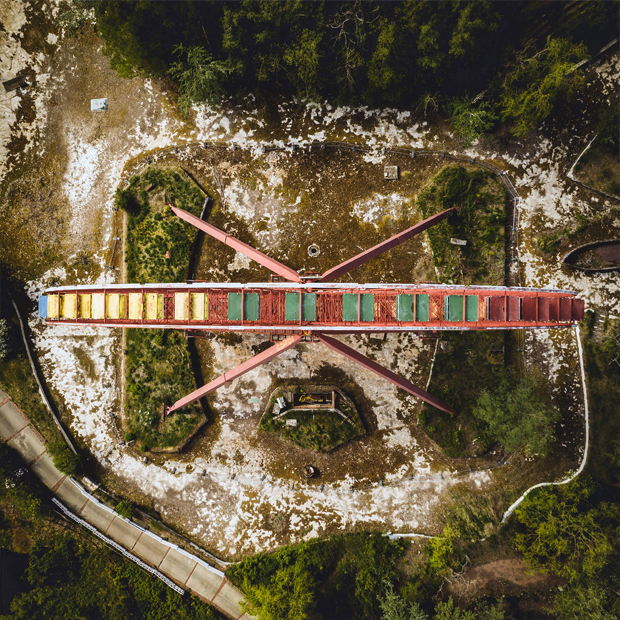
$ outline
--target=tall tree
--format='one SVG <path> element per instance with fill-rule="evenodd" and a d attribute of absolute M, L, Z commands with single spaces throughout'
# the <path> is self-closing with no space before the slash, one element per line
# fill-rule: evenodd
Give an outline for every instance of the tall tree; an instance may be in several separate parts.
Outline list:
<path fill-rule="evenodd" d="M 522 136 L 538 126 L 551 112 L 557 100 L 561 97 L 567 99 L 573 98 L 583 83 L 583 75 L 575 65 L 589 57 L 585 44 L 576 44 L 566 39 L 548 37 L 546 45 L 541 51 L 535 51 L 533 41 L 517 54 L 513 62 L 507 67 L 501 83 L 500 94 L 500 103 L 502 110 L 502 118 L 512 121 L 512 133 L 517 136 Z"/>
<path fill-rule="evenodd" d="M 542 377 L 531 375 L 520 381 L 513 373 L 505 372 L 499 376 L 495 387 L 481 393 L 472 412 L 474 417 L 486 423 L 490 435 L 505 446 L 509 450 L 517 450 L 523 447 L 528 454 L 546 454 L 552 435 L 554 423 L 559 419 L 560 414 L 556 407 L 549 404 L 546 394 L 546 386 Z"/>
<path fill-rule="evenodd" d="M 581 574 L 593 576 L 605 565 L 618 543 L 618 524 L 620 520 L 620 505 L 601 502 L 597 504 L 592 501 L 595 488 L 594 482 L 587 477 L 577 479 L 566 485 L 540 488 L 529 494 L 515 512 L 521 527 L 515 538 L 515 545 L 532 568 L 545 572 L 550 571 L 571 580 L 575 579 Z"/>

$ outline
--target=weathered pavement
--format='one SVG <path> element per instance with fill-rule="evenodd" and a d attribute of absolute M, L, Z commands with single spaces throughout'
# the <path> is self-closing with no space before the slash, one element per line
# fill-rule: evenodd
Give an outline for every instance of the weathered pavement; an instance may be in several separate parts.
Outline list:
<path fill-rule="evenodd" d="M 251 616 L 242 612 L 239 604 L 244 600 L 242 594 L 226 578 L 222 572 L 209 566 L 200 559 L 176 547 L 115 514 L 112 510 L 84 491 L 70 477 L 58 472 L 45 446 L 44 440 L 6 393 L 0 390 L 0 437 L 16 450 L 27 465 L 53 493 L 56 498 L 73 513 L 122 546 L 133 555 L 138 557 L 164 575 L 232 618 L 250 620 Z"/>

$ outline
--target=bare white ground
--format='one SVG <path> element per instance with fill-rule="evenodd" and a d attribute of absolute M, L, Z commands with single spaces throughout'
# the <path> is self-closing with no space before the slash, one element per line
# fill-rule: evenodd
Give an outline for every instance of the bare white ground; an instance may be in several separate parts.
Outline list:
<path fill-rule="evenodd" d="M 368 199 L 354 204 L 351 213 L 360 220 L 365 223 L 372 223 L 376 226 L 389 219 L 396 220 L 402 216 L 404 211 L 404 205 L 411 200 L 394 192 L 387 195 L 376 193 Z"/>
<path fill-rule="evenodd" d="M 113 478 L 138 487 L 171 522 L 180 522 L 210 549 L 231 557 L 272 547 L 278 539 L 265 520 L 272 513 L 285 514 L 292 537 L 303 535 L 311 525 L 316 533 L 328 528 L 349 528 L 359 522 L 390 530 L 427 528 L 445 491 L 457 481 L 446 471 L 444 481 L 406 481 L 396 486 L 375 486 L 369 490 L 351 493 L 348 486 L 358 481 L 351 477 L 342 480 L 340 488 L 291 488 L 291 476 L 261 480 L 265 459 L 250 443 L 251 436 L 234 431 L 233 422 L 248 410 L 247 396 L 270 385 L 272 376 L 297 378 L 326 360 L 344 369 L 376 404 L 374 412 L 385 435 L 386 449 L 411 451 L 406 471 L 401 465 L 386 474 L 395 479 L 413 472 L 420 476 L 431 472 L 431 456 L 410 440 L 411 433 L 402 423 L 408 401 L 397 398 L 395 389 L 362 369 L 317 347 L 291 351 L 218 392 L 218 404 L 231 413 L 221 418 L 221 434 L 210 456 L 193 459 L 194 473 L 183 473 L 189 461 L 170 459 L 163 465 L 147 464 L 118 446 L 108 413 L 118 411 L 118 377 L 114 375 L 113 356 L 120 354 L 119 334 L 91 328 L 46 328 L 34 315 L 29 318 L 41 364 L 49 384 L 63 396 L 72 415 L 71 431 L 89 445 L 93 454 Z M 201 107 L 192 126 L 174 118 L 149 81 L 139 82 L 141 97 L 123 112 L 133 119 L 131 131 L 104 134 L 82 131 L 89 123 L 87 117 L 64 118 L 69 158 L 63 186 L 73 212 L 72 234 L 77 237 L 92 229 L 94 219 L 85 216 L 87 209 L 102 216 L 100 263 L 109 238 L 113 196 L 126 161 L 145 151 L 193 140 L 237 142 L 259 156 L 263 140 L 272 144 L 303 143 L 324 139 L 356 141 L 377 147 L 365 158 L 380 165 L 383 161 L 381 146 L 450 147 L 449 135 L 433 135 L 421 114 L 388 110 L 336 108 L 308 103 L 300 115 L 297 104 L 282 103 L 283 125 L 267 128 L 258 111 L 243 112 L 239 108 L 216 111 Z M 547 140 L 532 141 L 528 151 L 489 153 L 476 144 L 469 151 L 472 155 L 506 161 L 512 166 L 515 183 L 523 196 L 521 250 L 527 285 L 571 287 L 596 306 L 618 308 L 618 282 L 601 278 L 584 280 L 531 252 L 536 233 L 572 214 L 574 196 L 563 181 L 565 147 L 555 147 Z M 541 352 L 560 389 L 572 389 L 573 382 L 561 387 L 563 369 L 574 352 L 574 344 L 560 336 L 530 336 L 532 347 Z M 225 197 L 232 214 L 251 223 L 257 217 L 268 217 L 270 226 L 277 225 L 277 202 L 267 215 L 247 206 L 252 199 L 233 183 Z M 389 340 L 375 359 L 410 377 L 419 351 L 412 345 L 402 357 L 394 354 L 396 340 Z M 238 357 L 249 356 L 249 338 L 239 348 L 221 350 L 216 357 L 219 372 L 230 368 Z M 53 270 L 29 286 L 32 299 L 54 278 L 62 280 L 68 275 Z M 42 74 L 41 101 L 63 88 L 63 69 L 46 88 Z M 476 473 L 468 478 L 479 489 L 494 484 L 494 474 Z M 257 190 L 266 192 L 280 183 L 275 166 Z M 45 108 L 38 105 L 33 127 L 47 132 Z M 20 3 L 4 1 L 0 6 L 9 6 L 19 29 Z M 576 127 L 570 141 L 585 141 L 589 130 Z M 243 453 L 242 468 L 221 456 Z M 618 73 L 611 69 L 596 76 L 611 83 Z M 10 119 L 12 103 L 3 104 L 3 115 Z M 358 217 L 376 218 L 360 207 Z M 269 234 L 264 243 L 277 243 L 277 236 Z M 14 48 L 12 62 L 19 63 L 19 50 Z M 80 69 L 78 61 L 65 71 Z M 34 130 L 26 136 L 32 145 Z M 204 468 L 206 477 L 195 475 Z"/>

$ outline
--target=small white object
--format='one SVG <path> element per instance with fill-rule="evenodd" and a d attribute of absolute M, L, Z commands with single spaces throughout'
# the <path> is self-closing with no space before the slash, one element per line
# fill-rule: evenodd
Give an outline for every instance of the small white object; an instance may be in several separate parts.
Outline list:
<path fill-rule="evenodd" d="M 91 111 L 108 111 L 108 98 L 102 98 L 100 99 L 91 99 Z"/>
<path fill-rule="evenodd" d="M 285 421 L 285 425 L 288 427 L 297 427 L 297 419 L 288 419 Z"/>
<path fill-rule="evenodd" d="M 278 397 L 277 400 L 278 405 L 280 408 L 280 410 L 286 408 L 286 402 L 284 398 L 282 397 Z"/>
<path fill-rule="evenodd" d="M 454 238 L 451 238 L 450 241 L 451 244 L 461 246 L 465 246 L 467 245 L 467 241 Z"/>

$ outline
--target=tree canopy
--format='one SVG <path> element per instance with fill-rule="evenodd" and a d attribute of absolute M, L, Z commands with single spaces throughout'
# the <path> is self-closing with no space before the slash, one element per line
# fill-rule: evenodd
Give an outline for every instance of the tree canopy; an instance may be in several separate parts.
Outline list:
<path fill-rule="evenodd" d="M 550 571 L 572 580 L 583 574 L 593 577 L 605 565 L 618 543 L 618 524 L 620 520 L 620 505 L 594 501 L 595 484 L 589 477 L 581 477 L 565 485 L 537 489 L 529 494 L 515 512 L 521 527 L 515 538 L 515 545 L 532 568 L 545 572 Z"/>
<path fill-rule="evenodd" d="M 249 93 L 267 97 L 274 93 L 314 100 L 329 99 L 337 104 L 410 106 L 439 101 L 467 143 L 485 133 L 494 124 L 497 109 L 519 137 L 539 125 L 562 99 L 573 96 L 582 83 L 580 71 L 574 67 L 615 34 L 609 23 L 617 21 L 618 3 L 594 2 L 575 13 L 552 7 L 553 35 L 537 35 L 539 17 L 535 3 L 505 3 L 486 0 L 404 0 L 400 2 L 361 1 L 243 0 L 238 2 L 126 0 L 110 2 L 74 0 L 73 9 L 59 13 L 58 23 L 69 35 L 82 31 L 94 10 L 96 29 L 105 41 L 104 53 L 120 76 L 170 76 L 179 88 L 179 104 L 183 111 L 198 103 L 218 104 L 223 96 L 244 96 Z M 478 102 L 475 93 L 486 93 L 485 102 Z"/>
<path fill-rule="evenodd" d="M 552 437 L 554 423 L 560 418 L 560 412 L 548 402 L 542 378 L 531 375 L 520 380 L 513 373 L 505 372 L 499 375 L 496 386 L 481 393 L 472 412 L 473 416 L 486 424 L 490 435 L 511 451 L 524 448 L 526 453 L 545 455 Z"/>
<path fill-rule="evenodd" d="M 548 37 L 546 46 L 541 51 L 535 51 L 532 44 L 525 47 L 508 67 L 501 84 L 500 97 L 503 119 L 512 119 L 514 135 L 521 136 L 533 129 L 550 114 L 557 99 L 561 97 L 568 99 L 573 98 L 583 82 L 583 75 L 575 68 L 576 64 L 589 58 L 585 44 L 576 44 L 567 39 Z"/>

